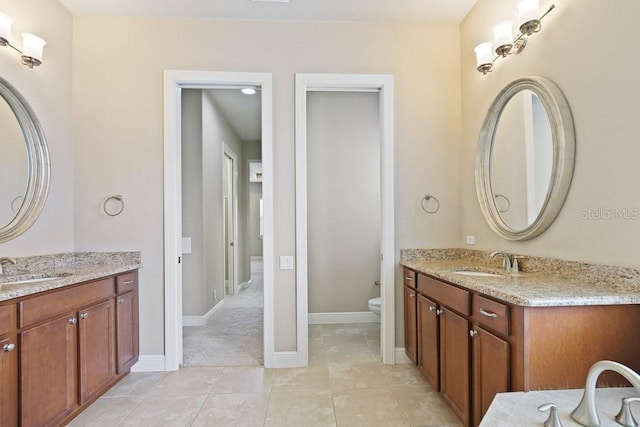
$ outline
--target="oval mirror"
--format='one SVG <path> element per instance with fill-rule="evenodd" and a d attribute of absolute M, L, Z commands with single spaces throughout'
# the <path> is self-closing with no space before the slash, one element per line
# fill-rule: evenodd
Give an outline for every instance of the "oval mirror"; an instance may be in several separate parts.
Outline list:
<path fill-rule="evenodd" d="M 8 241 L 25 232 L 37 219 L 45 203 L 49 185 L 50 164 L 48 150 L 44 134 L 36 116 L 26 101 L 14 87 L 5 80 L 0 77 L 0 95 L 4 101 L 0 100 L 0 147 L 2 155 L 0 157 L 0 242 Z"/>
<path fill-rule="evenodd" d="M 528 77 L 513 81 L 502 90 L 492 104 L 482 127 L 476 160 L 476 187 L 482 212 L 488 224 L 495 233 L 508 240 L 526 240 L 534 238 L 546 230 L 558 215 L 566 198 L 572 177 L 575 153 L 575 138 L 572 116 L 567 102 L 559 88 L 551 80 L 541 77 Z"/>

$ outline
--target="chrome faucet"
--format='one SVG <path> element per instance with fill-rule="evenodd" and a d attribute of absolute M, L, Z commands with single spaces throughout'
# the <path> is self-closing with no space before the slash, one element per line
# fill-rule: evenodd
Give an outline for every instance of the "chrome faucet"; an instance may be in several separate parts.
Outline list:
<path fill-rule="evenodd" d="M 494 258 L 495 256 L 500 255 L 503 257 L 503 263 L 502 268 L 506 271 L 510 271 L 512 267 L 511 265 L 511 261 L 510 256 L 506 253 L 502 251 L 496 251 L 489 254 L 490 258 Z"/>
<path fill-rule="evenodd" d="M 623 376 L 632 384 L 636 391 L 640 392 L 640 375 L 628 367 L 619 363 L 607 360 L 603 360 L 595 363 L 589 370 L 586 381 L 584 395 L 578 406 L 571 412 L 571 417 L 580 424 L 587 427 L 597 427 L 601 425 L 595 401 L 595 391 L 597 379 L 602 372 L 609 370 L 616 372 Z"/>
<path fill-rule="evenodd" d="M 4 269 L 4 265 L 9 264 L 15 265 L 17 263 L 15 259 L 10 257 L 4 257 L 0 258 L 0 275 L 4 275 L 5 274 Z"/>

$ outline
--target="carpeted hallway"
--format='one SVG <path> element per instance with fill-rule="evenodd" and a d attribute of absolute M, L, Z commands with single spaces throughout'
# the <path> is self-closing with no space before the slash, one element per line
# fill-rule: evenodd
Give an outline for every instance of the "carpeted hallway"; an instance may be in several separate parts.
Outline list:
<path fill-rule="evenodd" d="M 226 296 L 225 301 L 221 308 L 212 315 L 206 326 L 188 327 L 183 328 L 183 366 L 228 366 L 263 365 L 263 266 L 262 261 L 251 260 L 251 285 L 245 289 L 232 296 Z"/>

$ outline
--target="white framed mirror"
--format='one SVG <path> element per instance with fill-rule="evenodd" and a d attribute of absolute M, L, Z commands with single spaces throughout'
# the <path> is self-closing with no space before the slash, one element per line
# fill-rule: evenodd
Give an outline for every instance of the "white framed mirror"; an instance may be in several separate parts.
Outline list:
<path fill-rule="evenodd" d="M 1 153 L 0 164 L 0 242 L 11 240 L 25 232 L 37 219 L 44 206 L 49 188 L 50 170 L 49 154 L 45 136 L 37 117 L 27 102 L 17 90 L 5 80 L 0 78 L 0 142 Z"/>
<path fill-rule="evenodd" d="M 552 224 L 564 204 L 572 179 L 575 155 L 575 135 L 572 116 L 568 103 L 559 88 L 549 79 L 542 77 L 524 77 L 509 83 L 498 95 L 492 104 L 482 126 L 476 159 L 476 188 L 482 213 L 491 229 L 502 238 L 509 240 L 529 240 L 541 234 Z"/>

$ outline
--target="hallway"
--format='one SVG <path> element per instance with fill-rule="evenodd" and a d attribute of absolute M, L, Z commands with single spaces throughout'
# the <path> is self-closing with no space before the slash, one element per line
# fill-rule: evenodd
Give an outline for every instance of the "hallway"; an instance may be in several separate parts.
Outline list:
<path fill-rule="evenodd" d="M 207 322 L 207 326 L 183 327 L 183 366 L 250 366 L 263 365 L 263 301 L 263 260 L 251 260 L 251 285 L 247 288 L 240 291 L 235 295 L 227 295 L 221 308 L 215 312 Z"/>

